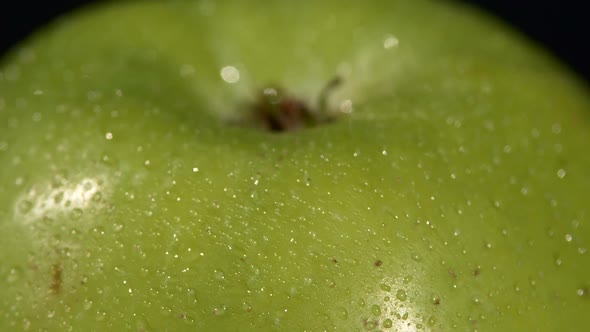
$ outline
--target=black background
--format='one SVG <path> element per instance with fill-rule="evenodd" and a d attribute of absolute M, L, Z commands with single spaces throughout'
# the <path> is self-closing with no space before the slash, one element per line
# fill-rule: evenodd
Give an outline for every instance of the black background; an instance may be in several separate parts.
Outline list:
<path fill-rule="evenodd" d="M 590 26 L 583 0 L 578 1 L 572 0 L 553 1 L 545 0 L 534 1 L 520 0 L 462 0 L 462 2 L 470 3 L 480 7 L 494 14 L 542 45 L 559 58 L 588 82 L 590 82 L 590 35 Z M 81 0 L 55 0 L 47 1 L 14 3 L 4 2 L 0 6 L 0 55 L 5 52 L 36 29 L 45 24 L 55 17 L 87 3 L 97 1 Z"/>

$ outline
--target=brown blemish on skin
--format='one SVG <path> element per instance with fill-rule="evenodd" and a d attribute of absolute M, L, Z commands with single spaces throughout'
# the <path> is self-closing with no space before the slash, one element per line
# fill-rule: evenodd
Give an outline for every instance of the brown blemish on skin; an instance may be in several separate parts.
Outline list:
<path fill-rule="evenodd" d="M 339 263 L 337 262 L 339 261 L 335 258 L 331 258 L 333 259 L 331 261 L 335 264 Z"/>
<path fill-rule="evenodd" d="M 62 283 L 62 267 L 58 264 L 54 264 L 52 265 L 51 278 L 52 283 L 51 281 L 50 289 L 51 293 L 56 294 L 60 292 Z"/>
<path fill-rule="evenodd" d="M 477 268 L 473 271 L 473 276 L 476 277 L 480 275 L 481 273 L 481 271 L 479 267 Z"/>
<path fill-rule="evenodd" d="M 382 264 L 383 264 L 381 260 L 376 260 L 374 264 L 377 268 L 378 267 L 382 266 Z"/>
<path fill-rule="evenodd" d="M 434 305 L 440 305 L 440 298 L 435 298 L 433 302 Z"/>

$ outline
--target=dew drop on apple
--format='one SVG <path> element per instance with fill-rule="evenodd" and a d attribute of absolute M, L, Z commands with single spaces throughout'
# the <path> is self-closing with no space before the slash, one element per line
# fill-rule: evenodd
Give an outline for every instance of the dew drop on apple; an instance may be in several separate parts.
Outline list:
<path fill-rule="evenodd" d="M 346 308 L 342 307 L 338 307 L 337 309 L 336 307 L 336 313 L 337 317 L 343 320 L 347 320 L 349 316 L 349 314 Z"/>
<path fill-rule="evenodd" d="M 398 46 L 399 45 L 399 41 L 396 37 L 392 35 L 388 35 L 383 41 L 383 45 L 384 49 L 389 50 L 394 48 Z"/>
<path fill-rule="evenodd" d="M 563 262 L 559 255 L 556 255 L 554 258 L 554 263 L 556 267 L 560 267 L 563 263 Z"/>
<path fill-rule="evenodd" d="M 105 230 L 103 226 L 97 226 L 92 229 L 92 236 L 98 239 L 99 238 L 105 235 Z"/>
<path fill-rule="evenodd" d="M 360 298 L 357 303 L 359 307 L 361 307 L 362 308 L 366 306 L 366 303 L 364 299 L 362 298 Z"/>
<path fill-rule="evenodd" d="M 215 316 L 220 316 L 225 314 L 227 309 L 227 305 L 223 304 L 219 306 L 214 308 L 212 312 Z"/>
<path fill-rule="evenodd" d="M 407 292 L 403 289 L 399 289 L 398 291 L 397 289 L 396 295 L 395 295 L 398 300 L 404 302 L 402 301 L 406 301 L 407 297 Z"/>
<path fill-rule="evenodd" d="M 84 309 L 85 310 L 89 310 L 91 309 L 93 304 L 95 303 L 91 301 L 93 300 L 86 299 L 82 305 L 82 306 Z"/>
<path fill-rule="evenodd" d="M 252 307 L 249 303 L 245 302 L 243 303 L 242 304 L 242 310 L 246 312 L 250 312 L 252 311 Z"/>
<path fill-rule="evenodd" d="M 31 325 L 31 321 L 27 319 L 24 319 L 23 322 L 23 330 L 27 331 L 28 330 L 29 330 Z"/>
<path fill-rule="evenodd" d="M 99 309 L 96 313 L 95 317 L 97 321 L 101 321 L 106 317 L 107 313 L 104 311 L 100 310 Z"/>
<path fill-rule="evenodd" d="M 72 210 L 70 215 L 73 220 L 78 220 L 82 217 L 83 213 L 83 210 L 79 208 L 76 208 Z"/>
<path fill-rule="evenodd" d="M 5 278 L 6 282 L 10 284 L 15 282 L 21 278 L 22 274 L 22 270 L 20 267 L 16 266 L 13 266 L 9 271 L 6 277 Z"/>
<path fill-rule="evenodd" d="M 386 328 L 391 328 L 393 326 L 393 322 L 392 320 L 388 318 L 383 321 L 383 327 Z"/>
<path fill-rule="evenodd" d="M 153 331 L 146 318 L 142 316 L 143 317 L 139 317 L 135 324 L 137 332 L 148 332 Z"/>
<path fill-rule="evenodd" d="M 102 193 L 99 191 L 98 191 L 94 193 L 92 197 L 92 201 L 96 202 L 100 202 L 102 199 Z"/>
<path fill-rule="evenodd" d="M 225 274 L 222 270 L 216 269 L 214 271 L 214 276 L 216 280 L 221 281 L 225 281 Z"/>
<path fill-rule="evenodd" d="M 371 306 L 371 313 L 375 316 L 380 316 L 381 314 L 381 308 L 380 306 L 375 304 Z"/>
<path fill-rule="evenodd" d="M 226 66 L 221 69 L 220 74 L 222 79 L 226 82 L 232 84 L 237 83 L 240 79 L 240 74 L 238 70 L 238 69 L 233 66 Z"/>
<path fill-rule="evenodd" d="M 413 276 L 411 275 L 405 275 L 407 276 L 403 277 L 402 282 L 404 284 L 408 284 L 413 280 Z"/>
<path fill-rule="evenodd" d="M 18 203 L 18 209 L 21 214 L 25 214 L 30 213 L 34 206 L 34 204 L 32 201 L 28 200 L 23 200 Z"/>

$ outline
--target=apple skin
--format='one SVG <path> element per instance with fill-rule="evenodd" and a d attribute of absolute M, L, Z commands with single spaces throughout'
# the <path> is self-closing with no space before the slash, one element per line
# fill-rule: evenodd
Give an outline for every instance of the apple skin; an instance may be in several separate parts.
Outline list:
<path fill-rule="evenodd" d="M 286 331 L 359 330 L 577 331 L 590 324 L 590 242 L 588 198 L 590 194 L 590 102 L 588 88 L 547 54 L 485 14 L 457 4 L 416 1 L 376 1 L 369 4 L 341 1 L 200 2 L 103 4 L 65 17 L 22 44 L 3 60 L 0 75 L 0 330 L 99 331 L 194 331 L 277 330 Z M 273 81 L 310 100 L 334 75 L 342 75 L 345 84 L 329 98 L 334 108 L 350 99 L 355 109 L 327 126 L 278 134 L 227 124 L 245 100 L 263 85 Z M 241 74 L 235 85 L 221 79 L 220 70 L 231 65 Z"/>

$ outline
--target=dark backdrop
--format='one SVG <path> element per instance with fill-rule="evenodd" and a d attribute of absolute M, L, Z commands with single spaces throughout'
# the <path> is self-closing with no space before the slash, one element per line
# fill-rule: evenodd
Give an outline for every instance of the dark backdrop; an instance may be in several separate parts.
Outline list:
<path fill-rule="evenodd" d="M 456 0 L 473 4 L 495 14 L 539 43 L 543 45 L 584 78 L 586 82 L 590 82 L 590 35 L 590 26 L 585 9 L 585 1 L 569 0 L 554 1 L 548 0 L 529 1 L 507 0 Z M 17 4 L 13 2 L 3 2 L 0 6 L 1 17 L 0 21 L 0 55 L 16 43 L 24 38 L 34 30 L 56 16 L 92 1 L 88 0 L 54 0 L 52 1 L 23 1 Z"/>

